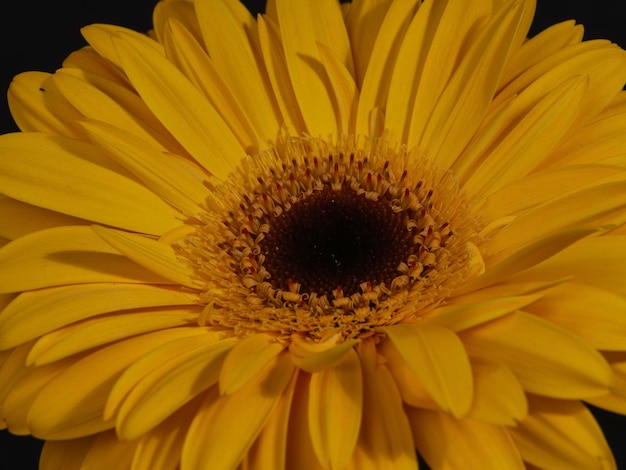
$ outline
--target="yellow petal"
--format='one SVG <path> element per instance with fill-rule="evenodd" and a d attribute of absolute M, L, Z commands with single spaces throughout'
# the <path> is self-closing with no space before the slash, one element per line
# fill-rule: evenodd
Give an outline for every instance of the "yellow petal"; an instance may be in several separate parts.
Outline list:
<path fill-rule="evenodd" d="M 339 134 L 348 134 L 352 131 L 358 103 L 358 91 L 353 78 L 349 71 L 331 49 L 323 44 L 318 43 L 320 57 L 330 80 L 335 111 Z"/>
<path fill-rule="evenodd" d="M 420 325 L 398 324 L 383 329 L 404 360 L 436 403 L 445 411 L 456 417 L 464 416 L 470 409 L 473 393 L 473 381 L 470 363 L 462 343 L 457 335 L 449 329 L 429 324 Z"/>
<path fill-rule="evenodd" d="M 223 334 L 208 328 L 198 327 L 196 328 L 178 328 L 169 330 L 169 336 L 160 344 L 158 344 L 135 361 L 119 377 L 109 395 L 104 412 L 104 418 L 108 419 L 118 414 L 120 408 L 136 385 L 142 382 L 146 376 L 150 376 L 154 379 L 159 379 L 164 375 L 160 372 L 167 372 L 172 370 L 172 364 L 193 360 L 197 357 L 195 350 L 205 348 L 212 348 L 224 338 Z M 214 383 L 218 379 L 216 374 L 210 383 Z M 135 397 L 140 399 L 143 395 L 135 393 Z M 149 391 L 143 386 L 143 392 Z M 162 367 L 162 371 L 158 371 Z"/>
<path fill-rule="evenodd" d="M 514 373 L 526 391 L 552 397 L 571 399 L 600 395 L 607 392 L 612 378 L 610 368 L 602 356 L 595 350 L 569 332 L 535 316 L 520 311 L 460 333 L 461 338 L 469 354 L 502 363 Z"/>
<path fill-rule="evenodd" d="M 0 292 L 15 292 L 60 285 L 109 282 L 156 284 L 168 284 L 172 282 L 152 273 L 124 257 L 94 233 L 91 227 L 59 227 L 33 233 L 18 239 L 0 249 Z"/>
<path fill-rule="evenodd" d="M 513 253 L 506 251 L 499 255 L 500 261 L 493 264 L 481 275 L 467 282 L 456 291 L 457 295 L 465 294 L 497 283 L 501 283 L 514 274 L 528 269 L 550 258 L 580 240 L 597 231 L 592 228 L 577 228 L 549 236 L 519 250 Z M 565 273 L 559 277 L 554 277 L 549 280 L 561 279 L 572 274 Z M 546 279 L 528 279 L 534 281 L 538 281 Z"/>
<path fill-rule="evenodd" d="M 481 208 L 487 220 L 492 220 L 529 209 L 540 204 L 580 189 L 583 186 L 590 185 L 605 178 L 619 175 L 624 173 L 623 168 L 617 166 L 593 164 L 585 165 L 570 165 L 534 173 L 526 176 L 501 188 L 489 196 Z"/>
<path fill-rule="evenodd" d="M 515 426 L 526 417 L 528 409 L 525 393 L 518 380 L 509 369 L 496 362 L 481 360 L 472 360 L 472 367 L 475 387 L 473 404 L 467 417 L 496 425 Z"/>
<path fill-rule="evenodd" d="M 295 371 L 288 354 L 281 354 L 275 358 L 255 377 L 234 394 L 217 397 L 217 387 L 213 388 L 205 403 L 198 411 L 189 429 L 182 453 L 181 470 L 191 470 L 205 467 L 207 454 L 211 456 L 211 469 L 219 470 L 236 468 L 260 432 L 283 395 Z"/>
<path fill-rule="evenodd" d="M 333 47 L 344 42 L 335 42 L 332 38 L 339 35 L 342 29 L 347 44 L 347 37 L 338 3 L 331 0 L 318 1 L 314 5 L 307 1 L 299 0 L 278 0 L 276 4 L 279 25 L 287 66 L 296 97 L 309 133 L 314 136 L 326 137 L 330 134 L 337 134 L 338 128 L 332 104 L 328 79 L 319 57 L 317 41 Z M 336 51 L 340 58 L 348 60 L 349 49 L 342 48 Z M 301 21 L 301 17 L 306 17 L 307 21 Z"/>
<path fill-rule="evenodd" d="M 313 374 L 309 385 L 308 408 L 309 429 L 313 448 L 318 459 L 324 467 L 334 470 L 346 467 L 355 447 L 358 437 L 362 419 L 363 391 L 363 378 L 360 364 L 357 353 L 352 349 L 334 366 Z"/>
<path fill-rule="evenodd" d="M 258 16 L 258 33 L 262 52 L 270 82 L 272 86 L 277 103 L 282 115 L 283 122 L 289 131 L 298 134 L 305 131 L 305 125 L 300 108 L 289 76 L 283 47 L 280 41 L 280 33 L 276 24 L 270 19 L 263 16 Z"/>
<path fill-rule="evenodd" d="M 130 230 L 158 235 L 179 224 L 179 214 L 154 194 L 141 185 L 127 177 L 101 165 L 100 151 L 91 144 L 64 137 L 30 133 L 4 134 L 0 140 L 0 184 L 5 195 L 24 202 L 80 218 Z"/>
<path fill-rule="evenodd" d="M 415 102 L 420 104 L 409 111 L 411 115 L 411 123 L 407 141 L 409 146 L 417 144 L 429 155 L 436 159 L 440 167 L 449 167 L 474 134 L 492 99 L 508 57 L 513 38 L 517 31 L 524 12 L 521 3 L 508 2 L 495 12 L 463 57 L 457 68 L 453 73 L 448 84 L 441 91 L 441 96 L 436 101 L 438 86 L 438 68 L 429 66 L 430 59 L 437 61 L 435 37 L 430 54 L 424 66 L 424 77 L 421 79 Z M 454 12 L 467 16 L 462 21 L 460 28 L 471 27 L 471 21 L 481 13 L 479 9 L 471 8 L 463 12 Z M 421 102 L 425 99 L 433 103 L 432 113 L 424 109 Z M 454 37 L 466 31 L 457 32 L 448 35 Z M 426 122 L 424 116 L 430 116 Z"/>
<path fill-rule="evenodd" d="M 336 344 L 333 340 L 322 343 L 311 343 L 294 335 L 290 344 L 290 352 L 295 365 L 304 370 L 310 373 L 318 372 L 328 367 L 332 367 L 347 353 L 358 343 L 358 340 L 351 340 Z"/>
<path fill-rule="evenodd" d="M 100 346 L 136 335 L 164 329 L 197 324 L 197 319 L 202 307 L 195 307 L 181 308 L 154 308 L 147 311 L 125 311 L 115 315 L 87 320 L 58 329 L 39 338 L 33 347 L 27 359 L 27 365 L 40 365 L 48 363 Z"/>
<path fill-rule="evenodd" d="M 82 137 L 82 132 L 75 121 L 83 118 L 82 114 L 71 105 L 67 101 L 61 94 L 51 78 L 51 74 L 43 72 L 24 72 L 13 78 L 8 91 L 7 98 L 12 117 L 22 132 L 40 132 L 77 138 Z"/>
<path fill-rule="evenodd" d="M 218 380 L 219 372 L 227 353 L 237 341 L 233 338 L 218 340 L 203 335 L 184 339 L 178 342 L 188 348 L 186 352 L 167 359 L 155 369 L 149 371 L 130 391 L 120 407 L 116 421 L 116 427 L 121 438 L 131 440 L 140 436 L 147 432 L 196 396 L 210 388 Z"/>
<path fill-rule="evenodd" d="M 81 28 L 81 34 L 85 39 L 96 52 L 117 67 L 123 68 L 112 39 L 113 37 L 117 37 L 120 33 L 132 38 L 137 42 L 141 42 L 146 47 L 157 53 L 162 54 L 163 50 L 162 45 L 145 35 L 124 27 L 120 26 L 104 24 L 93 24 Z"/>
<path fill-rule="evenodd" d="M 591 414 L 582 403 L 575 401 L 554 400 L 536 396 L 531 402 L 530 414 L 524 422 L 510 431 L 524 459 L 530 463 L 542 468 L 588 468 L 617 469 L 615 462 L 600 428 Z"/>
<path fill-rule="evenodd" d="M 61 69 L 53 75 L 52 79 L 64 97 L 86 118 L 105 122 L 133 133 L 143 141 L 162 150 L 167 150 L 181 152 L 182 148 L 154 116 L 136 93 L 128 89 L 128 87 L 81 70 L 67 69 Z"/>
<path fill-rule="evenodd" d="M 0 349 L 9 348 L 74 322 L 106 313 L 137 308 L 177 305 L 192 305 L 196 303 L 195 296 L 180 290 L 159 286 L 111 283 L 99 284 L 91 284 L 62 286 L 23 293 L 6 307 L 0 314 Z"/>
<path fill-rule="evenodd" d="M 355 134 L 370 135 L 370 120 L 372 111 L 376 108 L 384 107 L 387 100 L 391 78 L 389 71 L 394 69 L 398 57 L 398 53 L 402 40 L 420 2 L 416 0 L 399 0 L 392 3 L 384 18 L 374 45 L 372 51 L 368 67 L 362 82 L 360 98 L 357 113 Z"/>
<path fill-rule="evenodd" d="M 287 470 L 292 467 L 286 467 L 288 426 L 291 414 L 292 401 L 298 376 L 298 374 L 294 374 L 291 379 L 286 389 L 273 410 L 259 436 L 248 452 L 244 461 L 244 468 L 263 470 Z"/>
<path fill-rule="evenodd" d="M 83 461 L 81 469 L 100 470 L 109 470 L 113 468 L 121 469 L 130 468 L 138 443 L 137 441 L 132 442 L 128 442 L 120 440 L 113 431 L 98 434 Z"/>
<path fill-rule="evenodd" d="M 313 470 L 327 470 L 320 463 L 317 457 L 311 441 L 308 407 L 309 400 L 311 375 L 306 373 L 300 372 L 298 375 L 292 400 L 292 406 L 287 434 L 286 467 L 288 469 L 306 468 Z"/>
<path fill-rule="evenodd" d="M 566 283 L 556 287 L 548 292 L 534 304 L 524 309 L 573 332 L 596 349 L 603 350 L 622 350 L 626 348 L 624 341 L 626 334 L 626 299 L 612 292 L 594 287 L 573 283 Z"/>
<path fill-rule="evenodd" d="M 226 395 L 234 393 L 259 373 L 262 368 L 282 351 L 285 347 L 284 343 L 278 342 L 273 336 L 262 334 L 255 334 L 239 341 L 229 352 L 220 371 L 219 380 L 219 387 L 221 395 Z"/>
<path fill-rule="evenodd" d="M 89 222 L 57 212 L 52 211 L 28 204 L 0 195 L 0 219 L 3 223 L 0 226 L 0 236 L 13 240 L 20 237 L 37 231 L 60 226 L 88 224 Z"/>
<path fill-rule="evenodd" d="M 626 221 L 626 181 L 603 184 L 549 201 L 522 215 L 500 230 L 483 245 L 485 250 L 495 253 L 513 249 L 536 242 L 542 238 L 570 229 L 611 224 L 619 225 Z"/>
<path fill-rule="evenodd" d="M 441 412 L 422 410 L 408 407 L 407 411 L 410 421 L 416 446 L 430 467 L 443 470 L 448 470 L 465 468 L 470 469 L 490 469 L 494 470 L 513 469 L 524 469 L 525 465 L 513 441 L 504 427 L 467 419 L 455 419 Z"/>
<path fill-rule="evenodd" d="M 199 24 L 207 51 L 219 74 L 228 85 L 237 101 L 245 111 L 255 129 L 262 138 L 273 139 L 278 135 L 280 123 L 274 109 L 276 105 L 272 98 L 264 71 L 258 67 L 259 62 L 249 38 L 256 26 L 251 15 L 241 3 L 231 0 L 221 0 L 221 1 L 205 2 L 198 1 L 194 3 Z"/>
<path fill-rule="evenodd" d="M 46 441 L 43 446 L 40 458 L 39 466 L 39 470 L 58 470 L 62 469 L 71 470 L 79 470 L 86 455 L 98 435 L 93 436 L 88 436 L 72 440 L 58 441 Z"/>
<path fill-rule="evenodd" d="M 204 95 L 217 111 L 237 138 L 242 148 L 249 154 L 254 154 L 258 153 L 263 143 L 246 112 L 245 108 L 237 101 L 236 96 L 225 81 L 219 74 L 212 60 L 206 53 L 198 41 L 183 25 L 172 19 L 166 24 L 164 42 L 166 55 L 185 75 Z"/>
<path fill-rule="evenodd" d="M 200 328 L 176 328 L 147 334 L 128 339 L 98 350 L 66 368 L 41 390 L 33 402 L 28 415 L 28 423 L 34 435 L 49 439 L 72 439 L 89 433 L 98 432 L 113 426 L 113 421 L 103 419 L 104 407 L 111 389 L 121 373 L 142 355 L 167 341 L 171 341 L 182 336 L 201 334 Z"/>
<path fill-rule="evenodd" d="M 392 376 L 384 364 L 377 364 L 377 355 L 373 343 L 362 343 L 363 347 L 359 350 L 362 364 L 364 400 L 363 404 L 364 410 L 359 440 L 349 467 L 358 470 L 373 470 L 377 469 L 386 470 L 417 470 L 417 460 L 410 425 L 403 408 L 402 399 Z"/>
<path fill-rule="evenodd" d="M 193 270 L 176 252 L 172 246 L 153 240 L 141 235 L 124 232 L 98 226 L 92 226 L 94 232 L 113 247 L 126 256 L 137 263 L 167 279 L 188 287 L 194 288 L 198 287 Z"/>
<path fill-rule="evenodd" d="M 175 160 L 168 157 L 162 152 L 124 130 L 101 122 L 88 121 L 82 123 L 93 141 L 110 152 L 115 160 L 135 175 L 153 192 L 185 214 L 195 215 L 202 211 L 206 200 L 210 196 L 209 191 L 202 181 L 196 178 Z"/>
<path fill-rule="evenodd" d="M 558 279 L 569 275 L 578 283 L 586 284 L 626 296 L 626 285 L 623 281 L 626 277 L 626 236 L 605 236 L 601 237 L 592 237 L 582 240 L 543 262 L 510 278 L 515 282 L 524 282 L 531 279 L 535 282 Z M 594 260 L 590 264 L 589 260 Z"/>
<path fill-rule="evenodd" d="M 436 309 L 423 318 L 426 322 L 449 329 L 456 332 L 487 322 L 522 308 L 532 303 L 541 297 L 540 295 L 527 295 L 529 296 L 508 297 L 500 298 L 494 297 L 482 302 L 463 304 L 452 304 Z"/>
<path fill-rule="evenodd" d="M 197 19 L 193 2 L 185 0 L 175 0 L 162 3 L 157 3 L 153 11 L 153 17 L 154 31 L 159 43 L 164 44 L 166 35 L 165 31 L 167 23 L 172 20 L 179 23 L 185 27 L 188 31 L 192 33 L 196 40 L 201 41 L 201 34 Z"/>
<path fill-rule="evenodd" d="M 245 155 L 239 143 L 219 114 L 185 76 L 160 54 L 132 36 L 123 35 L 114 40 L 117 52 L 124 70 L 133 85 L 146 104 L 171 133 L 193 157 L 196 161 L 218 178 L 224 178 L 232 171 Z"/>

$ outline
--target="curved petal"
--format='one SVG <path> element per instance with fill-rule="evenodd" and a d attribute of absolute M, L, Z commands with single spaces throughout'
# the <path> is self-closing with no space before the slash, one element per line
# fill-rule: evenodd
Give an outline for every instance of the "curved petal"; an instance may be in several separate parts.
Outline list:
<path fill-rule="evenodd" d="M 140 265 L 170 280 L 187 287 L 195 288 L 199 286 L 193 270 L 186 260 L 180 258 L 175 250 L 169 245 L 138 234 L 133 234 L 98 226 L 92 226 L 94 232 L 113 247 L 126 256 Z"/>
<path fill-rule="evenodd" d="M 362 420 L 363 392 L 363 377 L 360 363 L 356 352 L 352 349 L 334 366 L 313 374 L 309 385 L 308 408 L 308 416 L 309 428 L 313 448 L 318 459 L 324 467 L 334 470 L 345 468 L 348 463 L 356 445 Z"/>
<path fill-rule="evenodd" d="M 224 470 L 235 468 L 242 459 L 267 422 L 271 413 L 279 402 L 296 370 L 292 364 L 288 354 L 281 354 L 268 363 L 260 373 L 235 393 L 221 397 L 217 397 L 217 387 L 214 387 L 192 422 L 183 449 L 181 464 L 181 470 L 193 470 L 205 467 L 207 454 L 211 456 L 211 469 Z"/>
<path fill-rule="evenodd" d="M 455 419 L 443 413 L 407 407 L 407 412 L 411 425 L 416 446 L 432 469 L 450 470 L 463 468 L 472 469 L 490 469 L 494 470 L 509 469 L 516 469 L 523 470 L 525 466 L 513 440 L 505 427 L 467 419 Z"/>
<path fill-rule="evenodd" d="M 30 234 L 5 245 L 0 251 L 0 292 L 18 292 L 53 286 L 76 284 L 110 282 L 156 284 L 171 284 L 168 280 L 145 269 L 123 256 L 93 232 L 92 227 L 58 227 Z"/>
<path fill-rule="evenodd" d="M 469 354 L 499 362 L 509 368 L 516 376 L 526 391 L 542 395 L 560 398 L 575 399 L 600 395 L 607 392 L 612 379 L 610 367 L 599 353 L 571 333 L 533 315 L 521 312 L 517 312 L 460 333 L 461 338 Z"/>
<path fill-rule="evenodd" d="M 39 470 L 80 470 L 85 457 L 97 436 L 88 436 L 76 439 L 60 441 L 46 441 L 43 446 L 39 464 Z"/>
<path fill-rule="evenodd" d="M 221 395 L 228 395 L 237 391 L 260 372 L 263 367 L 275 357 L 285 348 L 285 344 L 278 342 L 273 336 L 261 334 L 256 334 L 242 339 L 231 349 L 225 359 L 219 375 L 219 387 Z"/>
<path fill-rule="evenodd" d="M 599 426 L 591 414 L 581 402 L 553 400 L 536 396 L 530 403 L 530 415 L 517 427 L 510 431 L 524 459 L 530 463 L 542 468 L 590 468 L 617 469 L 615 462 Z"/>
<path fill-rule="evenodd" d="M 90 143 L 64 137 L 33 133 L 4 134 L 0 140 L 0 185 L 4 194 L 15 199 L 41 207 L 88 220 L 143 233 L 159 235 L 179 224 L 180 215 L 172 208 L 148 189 L 127 177 L 90 160 L 89 155 L 99 156 L 100 151 Z"/>
<path fill-rule="evenodd" d="M 9 348 L 75 322 L 106 313 L 148 307 L 161 307 L 179 305 L 193 305 L 197 302 L 195 296 L 179 289 L 159 286 L 113 283 L 91 284 L 62 286 L 22 293 L 0 313 L 0 349 Z"/>
<path fill-rule="evenodd" d="M 473 392 L 473 379 L 469 360 L 463 344 L 457 335 L 449 329 L 431 324 L 416 325 L 404 324 L 397 324 L 383 329 L 404 360 L 436 403 L 445 411 L 456 417 L 464 416 L 469 410 L 472 402 Z"/>

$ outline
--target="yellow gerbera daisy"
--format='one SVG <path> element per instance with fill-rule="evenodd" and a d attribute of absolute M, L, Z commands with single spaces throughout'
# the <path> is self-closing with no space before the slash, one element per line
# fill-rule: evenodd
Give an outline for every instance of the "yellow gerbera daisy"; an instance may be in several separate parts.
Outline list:
<path fill-rule="evenodd" d="M 582 41 L 582 28 L 568 20 L 527 39 L 534 0 L 358 0 L 340 5 L 336 0 L 269 0 L 265 14 L 256 19 L 236 0 L 161 0 L 154 12 L 154 29 L 149 36 L 102 23 L 82 29 L 89 46 L 71 54 L 55 74 L 28 72 L 16 77 L 9 91 L 9 106 L 22 132 L 0 136 L 0 364 L 0 420 L 11 432 L 46 439 L 40 469 L 416 469 L 416 450 L 433 469 L 616 468 L 601 430 L 583 402 L 626 415 L 626 92 L 626 52 L 606 40 Z"/>

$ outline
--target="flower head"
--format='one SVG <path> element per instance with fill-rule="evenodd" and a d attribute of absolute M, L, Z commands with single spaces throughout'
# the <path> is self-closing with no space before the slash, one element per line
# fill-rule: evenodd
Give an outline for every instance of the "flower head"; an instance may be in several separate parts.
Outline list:
<path fill-rule="evenodd" d="M 616 468 L 600 429 L 584 403 L 626 414 L 626 171 L 626 93 L 626 52 L 607 41 L 582 41 L 582 27 L 564 21 L 527 40 L 534 1 L 468 2 L 464 0 L 357 0 L 341 5 L 333 0 L 273 0 L 256 20 L 235 0 L 162 0 L 154 11 L 154 30 L 148 35 L 105 24 L 82 29 L 88 46 L 71 54 L 55 74 L 28 72 L 16 77 L 9 91 L 9 107 L 22 132 L 0 136 L 0 237 L 0 419 L 11 432 L 45 438 L 41 468 L 120 468 L 173 470 L 255 468 L 416 468 L 418 451 L 432 468 Z"/>

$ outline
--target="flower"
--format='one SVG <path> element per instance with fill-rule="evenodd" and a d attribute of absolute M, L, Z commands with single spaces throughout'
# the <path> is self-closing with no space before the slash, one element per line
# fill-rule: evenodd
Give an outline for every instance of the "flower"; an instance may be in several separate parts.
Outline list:
<path fill-rule="evenodd" d="M 54 75 L 32 72 L 16 77 L 8 93 L 11 111 L 22 132 L 0 137 L 0 176 L 3 247 L 0 251 L 0 416 L 9 431 L 46 439 L 40 468 L 331 468 L 417 468 L 416 449 L 432 468 L 616 468 L 602 433 L 584 403 L 626 414 L 626 224 L 625 52 L 606 41 L 582 41 L 582 27 L 566 21 L 526 40 L 535 5 L 531 0 L 488 2 L 395 0 L 354 2 L 274 0 L 256 20 L 235 0 L 164 0 L 156 6 L 151 37 L 119 27 L 93 24 L 82 31 L 89 46 L 72 54 Z"/>

